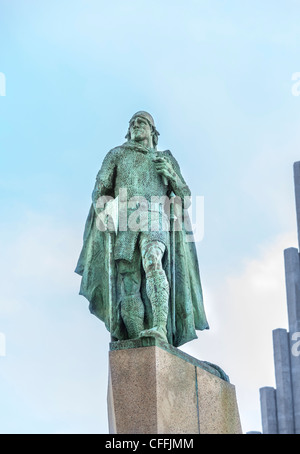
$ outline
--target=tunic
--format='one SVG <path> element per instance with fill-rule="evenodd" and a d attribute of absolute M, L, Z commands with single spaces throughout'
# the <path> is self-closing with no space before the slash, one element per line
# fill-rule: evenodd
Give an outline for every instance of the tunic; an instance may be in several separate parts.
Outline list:
<path fill-rule="evenodd" d="M 80 294 L 86 297 L 90 304 L 90 311 L 104 322 L 107 328 L 116 339 L 122 340 L 126 338 L 123 322 L 120 313 L 121 294 L 118 276 L 114 274 L 113 304 L 107 302 L 111 293 L 111 283 L 108 278 L 109 271 L 109 255 L 107 235 L 112 235 L 114 261 L 122 259 L 131 262 L 136 256 L 138 245 L 138 238 L 141 228 L 136 231 L 129 229 L 118 230 L 116 234 L 100 231 L 97 227 L 97 200 L 102 196 L 108 196 L 117 197 L 125 187 L 128 201 L 134 197 L 139 197 L 148 205 L 148 209 L 159 210 L 156 206 L 151 205 L 152 198 L 169 197 L 173 194 L 183 200 L 185 196 L 190 196 L 190 192 L 181 174 L 178 163 L 169 150 L 157 152 L 138 145 L 136 142 L 129 141 L 124 144 L 109 151 L 104 160 L 96 179 L 96 183 L 92 196 L 93 203 L 90 209 L 85 228 L 83 246 L 75 272 L 82 276 Z M 175 295 L 175 326 L 171 316 L 171 300 L 167 324 L 168 338 L 169 343 L 175 346 L 179 346 L 197 337 L 196 330 L 209 329 L 204 309 L 201 283 L 197 255 L 194 242 L 186 241 L 187 232 L 184 227 L 180 230 L 173 232 L 175 277 L 175 282 L 172 282 L 172 275 L 170 265 L 170 232 L 163 228 L 153 231 L 149 229 L 148 234 L 152 238 L 163 242 L 166 246 L 166 250 L 163 260 L 163 265 L 166 275 Z M 154 155 L 165 156 L 182 182 L 176 187 L 166 183 L 156 169 L 153 159 Z M 142 272 L 141 296 L 145 305 L 145 323 L 151 327 L 151 305 L 148 299 L 145 288 L 145 276 Z M 131 203 L 127 210 L 128 219 L 138 207 Z M 161 212 L 161 219 L 165 219 L 164 208 Z"/>

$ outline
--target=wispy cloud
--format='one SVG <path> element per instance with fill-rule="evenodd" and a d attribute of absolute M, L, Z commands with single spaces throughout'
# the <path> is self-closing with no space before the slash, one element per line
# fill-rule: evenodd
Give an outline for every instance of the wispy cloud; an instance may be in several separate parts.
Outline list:
<path fill-rule="evenodd" d="M 230 377 L 232 382 L 236 387 L 239 406 L 244 431 L 255 430 L 262 430 L 256 425 L 260 414 L 259 393 L 259 387 L 266 386 L 274 386 L 273 350 L 272 343 L 272 330 L 280 327 L 287 328 L 287 318 L 283 250 L 296 244 L 297 239 L 294 233 L 285 233 L 260 246 L 260 252 L 257 257 L 245 258 L 239 271 L 228 276 L 224 270 L 224 279 L 211 285 L 208 290 L 208 299 L 205 306 L 210 305 L 209 311 L 211 328 L 210 332 L 204 333 L 199 332 L 199 339 L 183 348 L 195 356 L 215 363 L 221 366 Z"/>
<path fill-rule="evenodd" d="M 2 244 L 2 257 L 0 270 L 3 284 L 0 300 L 0 330 L 6 334 L 6 356 L 1 365 L 1 379 L 10 384 L 11 394 L 3 396 L 0 414 L 1 428 L 10 433 L 31 431 L 34 425 L 37 432 L 97 433 L 107 432 L 106 401 L 107 373 L 107 353 L 109 336 L 104 327 L 96 318 L 89 313 L 87 301 L 78 295 L 80 281 L 74 270 L 80 249 L 82 236 L 74 226 L 63 223 L 50 217 L 30 213 L 23 221 L 21 232 L 15 232 L 13 244 Z M 14 418 L 5 418 L 14 400 L 14 395 L 19 396 L 19 411 Z M 27 417 L 25 422 L 22 417 L 22 408 L 26 409 Z"/>

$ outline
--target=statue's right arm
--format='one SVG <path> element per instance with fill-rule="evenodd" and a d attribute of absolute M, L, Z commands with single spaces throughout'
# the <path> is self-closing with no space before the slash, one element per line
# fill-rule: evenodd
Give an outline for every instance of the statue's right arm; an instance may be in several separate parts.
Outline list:
<path fill-rule="evenodd" d="M 94 208 L 96 209 L 97 200 L 102 196 L 114 196 L 114 185 L 116 169 L 116 148 L 108 152 L 104 159 L 100 170 L 97 175 L 94 189 L 92 195 L 92 200 Z"/>

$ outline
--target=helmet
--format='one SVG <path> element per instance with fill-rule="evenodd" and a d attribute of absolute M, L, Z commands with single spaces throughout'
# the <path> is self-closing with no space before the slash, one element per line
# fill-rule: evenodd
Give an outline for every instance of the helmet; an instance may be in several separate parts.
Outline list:
<path fill-rule="evenodd" d="M 129 141 L 131 137 L 130 130 L 130 123 L 137 117 L 142 117 L 146 119 L 150 124 L 152 129 L 152 137 L 154 148 L 156 148 L 158 143 L 158 136 L 160 135 L 155 126 L 154 120 L 153 118 L 148 112 L 144 111 L 137 111 L 132 117 L 129 122 L 129 127 L 127 133 L 125 137 Z"/>
<path fill-rule="evenodd" d="M 132 120 L 137 117 L 142 117 L 148 120 L 148 121 L 155 129 L 155 125 L 153 117 L 147 112 L 145 111 L 139 111 L 135 113 L 130 120 L 130 124 Z"/>

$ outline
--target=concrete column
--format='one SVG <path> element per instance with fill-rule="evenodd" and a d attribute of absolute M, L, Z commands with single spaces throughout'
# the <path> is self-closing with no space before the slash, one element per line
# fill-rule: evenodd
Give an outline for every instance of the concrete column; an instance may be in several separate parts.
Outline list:
<path fill-rule="evenodd" d="M 263 434 L 278 434 L 277 414 L 276 397 L 276 390 L 272 387 L 264 387 L 260 389 L 260 398 L 261 410 L 262 424 Z"/>
<path fill-rule="evenodd" d="M 278 426 L 278 434 L 294 434 L 294 428 L 293 399 L 290 360 L 290 350 L 289 337 L 287 331 L 284 329 L 275 329 L 273 333 L 274 361 L 275 367 L 276 389 L 277 416 Z"/>
<path fill-rule="evenodd" d="M 286 290 L 288 311 L 289 331 L 291 334 L 299 329 L 300 321 L 300 275 L 299 256 L 297 248 L 289 248 L 284 250 L 285 275 L 286 285 Z"/>
<path fill-rule="evenodd" d="M 300 336 L 300 271 L 298 250 L 295 248 L 289 248 L 284 251 L 285 267 L 286 288 L 288 312 L 289 328 L 291 374 L 293 394 L 295 433 L 300 435 L 300 356 L 295 344 Z"/>
<path fill-rule="evenodd" d="M 293 394 L 293 406 L 294 414 L 295 434 L 300 434 L 300 357 L 299 353 L 300 349 L 299 347 L 300 335 L 300 328 L 299 332 L 289 333 L 290 347 L 290 354 L 291 374 Z M 292 336 L 297 333 L 297 336 Z"/>
<path fill-rule="evenodd" d="M 298 241 L 298 247 L 300 251 L 300 161 L 297 162 L 295 162 L 293 167 L 294 169 L 294 183 L 295 197 L 296 209 L 297 221 Z"/>

